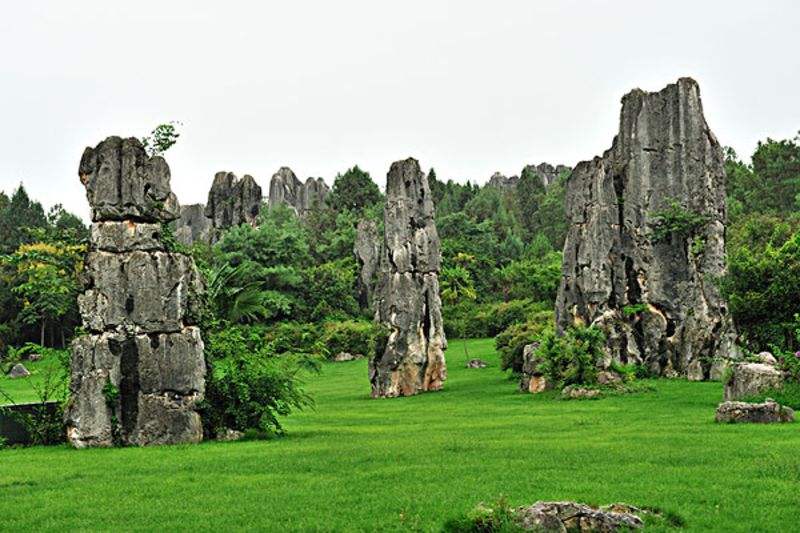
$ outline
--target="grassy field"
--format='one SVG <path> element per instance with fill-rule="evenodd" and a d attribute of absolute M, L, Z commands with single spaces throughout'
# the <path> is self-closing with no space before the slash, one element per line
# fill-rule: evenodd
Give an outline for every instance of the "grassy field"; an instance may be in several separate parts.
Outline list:
<path fill-rule="evenodd" d="M 29 361 L 23 361 L 24 366 L 31 372 L 31 377 L 19 379 L 11 379 L 4 375 L 0 374 L 0 405 L 10 403 L 5 396 L 6 393 L 12 398 L 15 403 L 23 403 L 40 401 L 37 390 L 41 385 L 45 375 L 50 370 L 54 372 L 58 371 L 59 363 L 56 357 L 33 362 Z"/>
<path fill-rule="evenodd" d="M 492 340 L 469 341 L 470 355 L 488 359 L 490 368 L 468 371 L 460 341 L 450 342 L 447 390 L 408 399 L 369 400 L 365 361 L 326 365 L 322 374 L 308 381 L 317 403 L 316 409 L 286 419 L 287 437 L 278 440 L 139 449 L 72 450 L 65 447 L 0 450 L 0 529 L 12 531 L 43 530 L 233 530 L 237 529 L 335 531 L 439 530 L 445 520 L 483 501 L 493 501 L 503 494 L 513 506 L 558 498 L 600 503 L 620 502 L 661 507 L 683 516 L 690 530 L 745 531 L 797 531 L 800 502 L 800 425 L 714 425 L 713 414 L 721 395 L 721 384 L 660 381 L 654 393 L 589 401 L 562 401 L 522 394 L 500 373 Z"/>

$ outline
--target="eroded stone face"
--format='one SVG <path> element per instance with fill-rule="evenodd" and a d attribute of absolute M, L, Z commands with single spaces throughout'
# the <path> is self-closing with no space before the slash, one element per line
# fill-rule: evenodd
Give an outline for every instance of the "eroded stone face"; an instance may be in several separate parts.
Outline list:
<path fill-rule="evenodd" d="M 180 216 L 176 223 L 175 238 L 183 245 L 190 246 L 196 243 L 209 243 L 211 240 L 211 236 L 213 228 L 211 219 L 205 216 L 205 204 L 181 205 Z"/>
<path fill-rule="evenodd" d="M 197 442 L 202 439 L 202 425 L 195 408 L 205 391 L 205 364 L 200 333 L 195 326 L 202 284 L 191 256 L 165 251 L 162 232 L 163 225 L 173 220 L 179 207 L 169 188 L 169 170 L 163 159 L 142 157 L 143 150 L 135 139 L 122 140 L 112 137 L 85 153 L 80 170 L 95 219 L 83 275 L 85 289 L 78 302 L 86 334 L 76 338 L 72 345 L 70 399 L 65 415 L 69 442 L 75 447 L 162 444 Z M 167 199 L 159 208 L 147 203 L 153 198 Z M 137 195 L 141 183 L 152 186 L 144 195 Z"/>
<path fill-rule="evenodd" d="M 380 247 L 377 224 L 372 220 L 364 219 L 358 222 L 354 251 L 359 270 L 357 285 L 360 306 L 365 309 L 372 309 L 373 294 L 375 283 L 375 278 L 378 267 Z"/>
<path fill-rule="evenodd" d="M 606 331 L 609 360 L 647 365 L 653 372 L 663 375 L 681 375 L 704 380 L 711 374 L 713 361 L 736 356 L 734 328 L 725 304 L 713 280 L 725 273 L 724 231 L 725 213 L 725 180 L 723 151 L 704 119 L 698 84 L 686 77 L 656 93 L 634 90 L 623 98 L 619 134 L 604 156 L 578 164 L 567 181 L 566 208 L 570 224 L 564 247 L 563 275 L 557 301 L 557 324 L 560 331 L 574 324 L 594 324 Z M 674 231 L 658 241 L 655 230 L 660 220 L 654 215 L 674 202 L 703 220 L 689 231 Z"/>
<path fill-rule="evenodd" d="M 138 251 L 123 253 L 98 252 L 88 253 L 83 277 L 88 288 L 78 299 L 79 306 L 84 326 L 87 330 L 100 332 L 119 327 L 127 327 L 137 331 L 152 332 L 169 332 L 180 331 L 186 325 L 195 323 L 200 303 L 197 296 L 201 290 L 201 282 L 192 259 L 187 255 L 157 251 L 150 252 Z"/>
<path fill-rule="evenodd" d="M 757 395 L 770 390 L 782 389 L 784 382 L 783 374 L 772 365 L 760 363 L 739 363 L 732 366 L 730 377 L 724 387 L 724 401 L 738 400 Z"/>
<path fill-rule="evenodd" d="M 90 203 L 93 221 L 124 220 L 133 220 L 149 222 L 174 220 L 179 214 L 179 204 L 170 187 L 170 174 L 168 166 L 162 157 L 149 157 L 138 139 L 132 138 L 109 137 L 94 148 L 86 148 L 80 162 L 79 176 L 86 188 L 87 198 Z"/>
<path fill-rule="evenodd" d="M 434 221 L 434 210 L 427 179 L 416 160 L 408 159 L 393 164 L 387 177 L 387 203 L 384 213 L 384 237 L 380 252 L 378 281 L 375 293 L 376 320 L 387 327 L 389 334 L 385 349 L 370 360 L 369 370 L 373 397 L 409 396 L 420 392 L 440 389 L 446 377 L 445 352 L 447 345 L 443 330 L 438 274 L 440 266 L 440 244 Z"/>

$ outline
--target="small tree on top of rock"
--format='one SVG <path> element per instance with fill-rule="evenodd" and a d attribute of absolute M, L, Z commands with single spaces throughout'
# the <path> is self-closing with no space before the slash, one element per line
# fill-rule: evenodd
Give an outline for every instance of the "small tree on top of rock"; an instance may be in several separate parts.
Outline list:
<path fill-rule="evenodd" d="M 173 121 L 158 125 L 149 136 L 146 136 L 141 139 L 142 144 L 150 156 L 160 156 L 170 148 L 175 145 L 180 134 L 177 130 L 177 126 L 182 126 L 182 122 Z"/>

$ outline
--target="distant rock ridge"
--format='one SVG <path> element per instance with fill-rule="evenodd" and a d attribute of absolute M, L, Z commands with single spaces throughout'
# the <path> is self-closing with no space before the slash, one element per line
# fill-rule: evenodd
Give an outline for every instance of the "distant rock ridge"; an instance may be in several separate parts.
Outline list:
<path fill-rule="evenodd" d="M 725 273 L 725 175 L 722 148 L 705 121 L 697 82 L 684 77 L 658 92 L 650 93 L 637 89 L 623 96 L 618 135 L 603 156 L 579 163 L 566 183 L 566 211 L 570 222 L 565 244 L 561 286 L 558 293 L 556 311 L 558 329 L 562 331 L 574 324 L 595 324 L 606 332 L 609 358 L 618 362 L 643 364 L 656 374 L 700 380 L 720 375 L 718 361 L 736 356 L 735 333 L 726 305 L 713 280 Z M 694 223 L 682 226 L 670 221 L 669 208 L 691 215 Z"/>
<path fill-rule="evenodd" d="M 573 169 L 564 165 L 558 165 L 554 166 L 548 163 L 541 163 L 538 165 L 526 165 L 521 174 L 522 176 L 527 172 L 532 172 L 541 177 L 543 185 L 546 187 L 554 183 L 562 173 L 570 173 Z M 521 178 L 516 175 L 508 177 L 499 172 L 495 172 L 490 178 L 486 185 L 504 190 L 514 189 Z"/>
<path fill-rule="evenodd" d="M 188 246 L 198 242 L 205 243 L 210 242 L 213 228 L 212 220 L 205 215 L 205 204 L 191 204 L 181 206 L 180 211 L 180 216 L 176 222 L 176 228 L 175 235 L 177 240 L 182 244 Z"/>
<path fill-rule="evenodd" d="M 301 182 L 289 167 L 281 167 L 272 177 L 270 184 L 268 203 L 271 208 L 282 204 L 291 207 L 296 213 L 302 217 L 315 208 L 323 205 L 330 189 L 322 178 L 308 178 L 305 183 Z"/>

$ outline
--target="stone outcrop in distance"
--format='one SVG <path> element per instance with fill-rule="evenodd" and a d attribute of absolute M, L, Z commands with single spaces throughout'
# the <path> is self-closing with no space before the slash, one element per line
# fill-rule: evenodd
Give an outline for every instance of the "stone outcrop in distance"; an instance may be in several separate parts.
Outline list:
<path fill-rule="evenodd" d="M 222 171 L 216 174 L 211 188 L 208 195 L 208 200 L 205 207 L 205 216 L 210 219 L 212 228 L 211 241 L 215 242 L 224 230 L 244 224 L 255 224 L 260 212 L 262 200 L 262 190 L 251 175 L 246 175 L 240 179 L 234 173 Z"/>
<path fill-rule="evenodd" d="M 357 287 L 359 303 L 362 309 L 372 309 L 373 295 L 380 251 L 380 243 L 377 224 L 373 220 L 363 219 L 357 224 L 356 238 L 354 246 L 354 253 L 359 269 L 359 275 L 357 281 Z"/>
<path fill-rule="evenodd" d="M 290 207 L 299 215 L 303 217 L 310 211 L 323 205 L 329 193 L 330 189 L 322 178 L 308 178 L 305 183 L 301 182 L 290 168 L 282 167 L 271 178 L 268 203 L 271 208 L 278 205 L 286 205 Z"/>
<path fill-rule="evenodd" d="M 190 246 L 195 243 L 209 243 L 211 240 L 212 228 L 213 230 L 211 219 L 205 216 L 205 204 L 191 204 L 189 205 L 182 205 L 180 209 L 180 216 L 176 222 L 175 238 L 183 245 Z"/>

